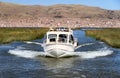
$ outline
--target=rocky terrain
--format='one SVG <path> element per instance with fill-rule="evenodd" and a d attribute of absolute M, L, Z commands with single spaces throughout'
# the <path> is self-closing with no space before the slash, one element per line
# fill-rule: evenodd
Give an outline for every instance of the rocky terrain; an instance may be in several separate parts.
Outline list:
<path fill-rule="evenodd" d="M 110 10 L 102 9 L 98 7 L 93 7 L 81 5 L 69 5 L 59 4 L 50 6 L 32 5 L 26 5 L 14 4 L 10 3 L 0 2 L 0 27 L 45 27 L 61 25 L 63 26 L 78 27 L 103 27 L 107 28 L 110 27 L 110 28 L 120 27 L 120 10 Z"/>

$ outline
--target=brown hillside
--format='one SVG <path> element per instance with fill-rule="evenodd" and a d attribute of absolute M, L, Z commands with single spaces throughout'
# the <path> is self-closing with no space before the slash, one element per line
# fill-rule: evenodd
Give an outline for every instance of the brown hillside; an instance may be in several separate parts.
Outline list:
<path fill-rule="evenodd" d="M 112 18 L 116 19 L 120 19 L 120 11 L 115 11 L 107 10 L 96 7 L 91 7 L 80 5 L 64 5 L 60 4 L 62 5 L 45 6 L 33 5 L 34 6 L 30 5 L 32 6 L 28 5 L 30 6 L 25 5 L 21 5 L 9 3 L 0 2 L 0 17 L 3 18 L 11 18 L 9 17 L 15 18 L 19 18 L 34 17 L 32 18 L 37 17 L 49 17 L 60 18 L 64 17 L 67 18 L 65 17 L 74 18 L 101 18 L 114 19 Z"/>
<path fill-rule="evenodd" d="M 0 27 L 33 27 L 37 26 L 35 27 L 55 26 L 59 23 L 61 23 L 61 25 L 67 26 L 68 24 L 66 21 L 69 21 L 69 24 L 71 27 L 105 27 L 120 27 L 120 10 L 116 11 L 114 10 L 110 10 L 102 9 L 98 7 L 93 7 L 81 5 L 69 5 L 59 4 L 50 6 L 32 5 L 24 5 L 14 4 L 10 3 L 0 2 Z"/>

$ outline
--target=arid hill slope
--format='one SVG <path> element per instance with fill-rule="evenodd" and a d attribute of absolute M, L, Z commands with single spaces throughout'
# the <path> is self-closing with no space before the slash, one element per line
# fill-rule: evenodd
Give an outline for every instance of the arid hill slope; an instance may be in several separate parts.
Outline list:
<path fill-rule="evenodd" d="M 93 7 L 81 5 L 75 5 L 73 4 L 69 5 L 59 4 L 50 6 L 32 5 L 23 5 L 10 3 L 0 2 L 0 27 L 44 27 L 55 26 L 59 23 L 64 26 L 68 26 L 68 25 L 72 27 L 106 27 L 104 28 L 113 27 L 120 27 L 120 10 L 110 10 L 102 9 L 98 7 Z"/>
<path fill-rule="evenodd" d="M 9 3 L 0 2 L 0 18 L 22 18 L 31 17 L 35 18 L 40 17 L 46 17 L 61 18 L 67 18 L 65 17 L 72 18 L 97 18 L 112 19 L 120 19 L 120 11 L 115 11 L 102 9 L 97 7 L 92 7 L 80 5 L 66 5 L 60 4 L 51 6 L 47 6 L 33 5 L 21 5 Z"/>

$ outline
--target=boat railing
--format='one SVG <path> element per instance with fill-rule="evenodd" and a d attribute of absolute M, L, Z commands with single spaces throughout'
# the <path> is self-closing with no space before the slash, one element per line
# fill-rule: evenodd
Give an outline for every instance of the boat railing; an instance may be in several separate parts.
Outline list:
<path fill-rule="evenodd" d="M 70 32 L 71 30 L 72 29 L 65 27 L 57 27 L 55 28 L 50 28 L 49 32 L 50 31 L 57 31 Z"/>

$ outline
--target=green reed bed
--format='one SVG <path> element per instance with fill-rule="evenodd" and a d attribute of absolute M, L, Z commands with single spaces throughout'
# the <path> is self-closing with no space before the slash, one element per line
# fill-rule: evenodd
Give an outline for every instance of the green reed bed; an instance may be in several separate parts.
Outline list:
<path fill-rule="evenodd" d="M 120 28 L 113 28 L 115 29 L 110 28 L 112 29 L 108 29 L 94 30 L 87 30 L 86 33 L 87 36 L 91 36 L 92 37 L 103 41 L 107 43 L 113 47 L 120 48 Z"/>
<path fill-rule="evenodd" d="M 14 41 L 24 41 L 38 39 L 43 37 L 46 32 L 47 30 L 48 32 L 48 28 L 0 28 L 0 43 L 8 43 Z"/>

